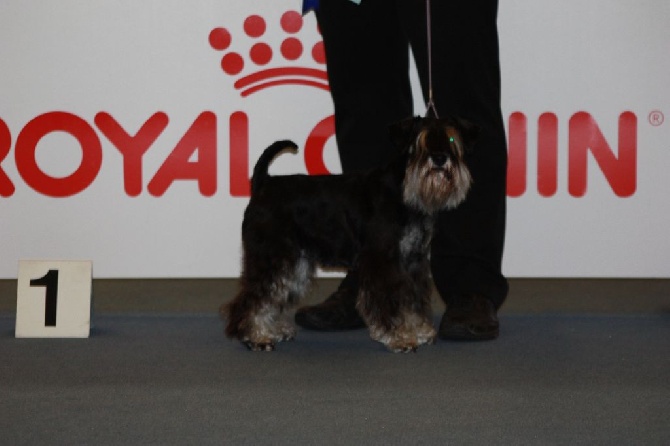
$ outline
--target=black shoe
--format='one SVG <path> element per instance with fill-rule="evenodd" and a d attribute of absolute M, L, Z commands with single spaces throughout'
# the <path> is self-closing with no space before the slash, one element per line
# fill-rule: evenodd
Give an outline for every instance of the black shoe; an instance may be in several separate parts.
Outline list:
<path fill-rule="evenodd" d="M 355 308 L 358 290 L 357 281 L 353 274 L 349 274 L 340 285 L 337 291 L 322 303 L 314 306 L 306 306 L 298 309 L 295 315 L 295 320 L 296 324 L 306 329 L 320 331 L 339 331 L 359 329 L 367 326 Z"/>
<path fill-rule="evenodd" d="M 447 309 L 441 321 L 438 333 L 439 337 L 446 340 L 459 340 L 463 341 L 490 340 L 496 339 L 499 335 L 499 323 L 494 304 L 488 299 L 477 295 L 473 295 L 466 298 L 460 299 L 448 304 Z"/>

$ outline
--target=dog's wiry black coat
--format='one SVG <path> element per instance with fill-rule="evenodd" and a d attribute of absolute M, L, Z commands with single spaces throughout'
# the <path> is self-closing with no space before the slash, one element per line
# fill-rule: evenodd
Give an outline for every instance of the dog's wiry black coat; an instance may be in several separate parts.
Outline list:
<path fill-rule="evenodd" d="M 294 338 L 296 330 L 285 312 L 304 295 L 317 266 L 346 268 L 359 274 L 359 294 L 357 308 L 368 325 L 372 337 L 394 351 L 410 351 L 423 344 L 432 342 L 435 334 L 431 321 L 428 253 L 435 214 L 441 210 L 455 207 L 464 199 L 471 182 L 469 172 L 463 161 L 464 151 L 471 143 L 476 131 L 472 125 L 457 119 L 413 118 L 393 127 L 400 148 L 397 156 L 386 166 L 360 174 L 313 176 L 300 175 L 270 176 L 267 172 L 271 160 L 284 150 L 296 150 L 297 146 L 289 141 L 278 141 L 267 149 L 256 164 L 252 180 L 252 195 L 244 216 L 242 235 L 244 254 L 240 291 L 233 301 L 222 307 L 222 314 L 227 320 L 226 335 L 244 342 L 251 350 L 272 350 L 277 342 Z"/>

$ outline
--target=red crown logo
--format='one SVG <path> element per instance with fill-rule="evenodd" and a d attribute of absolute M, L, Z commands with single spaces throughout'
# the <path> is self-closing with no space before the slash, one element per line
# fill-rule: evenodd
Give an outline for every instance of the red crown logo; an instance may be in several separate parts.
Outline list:
<path fill-rule="evenodd" d="M 234 86 L 245 97 L 267 88 L 282 85 L 300 85 L 329 90 L 327 75 L 324 69 L 307 67 L 296 65 L 305 52 L 304 44 L 297 36 L 304 26 L 303 18 L 298 11 L 288 11 L 281 15 L 279 24 L 285 36 L 279 45 L 278 50 L 262 40 L 267 30 L 266 20 L 258 15 L 250 15 L 243 21 L 244 34 L 254 42 L 246 54 L 230 50 L 233 40 L 231 33 L 227 28 L 219 27 L 213 29 L 209 35 L 209 44 L 213 49 L 224 52 L 221 61 L 221 68 L 227 75 L 236 76 L 244 71 L 251 63 L 252 71 L 235 81 Z M 311 58 L 318 65 L 324 66 L 326 62 L 323 42 L 320 40 L 311 46 Z M 275 58 L 283 59 L 284 66 L 265 68 Z"/>

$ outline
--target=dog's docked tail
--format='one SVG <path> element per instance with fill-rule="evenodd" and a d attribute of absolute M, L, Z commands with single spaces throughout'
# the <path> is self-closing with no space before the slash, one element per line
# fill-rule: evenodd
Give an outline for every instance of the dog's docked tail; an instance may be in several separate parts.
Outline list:
<path fill-rule="evenodd" d="M 285 150 L 290 150 L 297 153 L 298 147 L 294 142 L 287 140 L 280 140 L 282 141 L 277 141 L 265 149 L 255 165 L 251 182 L 251 187 L 252 195 L 259 190 L 265 180 L 269 177 L 268 173 L 268 169 L 271 162 L 279 153 Z"/>

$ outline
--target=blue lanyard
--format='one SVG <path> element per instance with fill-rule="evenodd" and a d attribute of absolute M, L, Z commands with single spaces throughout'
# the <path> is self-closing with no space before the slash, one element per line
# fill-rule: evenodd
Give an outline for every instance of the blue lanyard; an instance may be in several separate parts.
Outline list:
<path fill-rule="evenodd" d="M 308 13 L 311 10 L 317 10 L 319 5 L 319 0 L 303 0 L 302 13 L 303 15 Z"/>
<path fill-rule="evenodd" d="M 311 10 L 317 10 L 319 5 L 319 0 L 303 0 L 302 13 L 303 15 L 308 13 Z M 361 3 L 361 0 L 349 0 L 354 3 L 359 4 Z"/>

